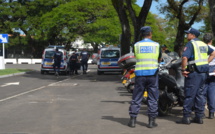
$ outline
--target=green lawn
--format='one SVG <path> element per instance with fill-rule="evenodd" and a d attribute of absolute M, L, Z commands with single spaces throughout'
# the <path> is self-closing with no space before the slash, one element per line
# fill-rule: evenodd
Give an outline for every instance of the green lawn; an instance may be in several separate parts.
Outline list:
<path fill-rule="evenodd" d="M 4 70 L 0 70 L 0 77 L 2 75 L 6 75 L 11 74 L 23 72 L 32 71 L 29 69 L 2 69 Z"/>

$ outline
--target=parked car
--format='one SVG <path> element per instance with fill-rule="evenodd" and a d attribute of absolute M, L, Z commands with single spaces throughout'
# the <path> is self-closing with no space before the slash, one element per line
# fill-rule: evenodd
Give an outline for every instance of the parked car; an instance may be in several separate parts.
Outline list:
<path fill-rule="evenodd" d="M 115 47 L 111 46 L 110 46 L 106 48 L 101 48 L 98 55 L 98 59 L 97 66 L 98 64 L 97 73 L 99 75 L 103 74 L 103 72 L 120 72 L 122 73 L 123 71 L 119 66 L 117 62 L 121 55 L 120 48 Z"/>
<path fill-rule="evenodd" d="M 41 74 L 44 74 L 44 72 L 50 73 L 48 72 L 54 72 L 53 64 L 54 62 L 53 57 L 55 53 L 55 48 L 57 47 L 52 48 L 54 47 L 49 47 L 45 49 L 42 55 L 41 71 Z M 68 58 L 66 50 L 64 48 L 58 47 L 59 51 L 63 53 L 63 59 L 61 61 L 60 72 L 64 72 L 62 73 L 67 74 L 68 70 L 69 72 L 68 62 Z"/>
<path fill-rule="evenodd" d="M 92 59 L 92 64 L 97 64 L 98 58 L 98 53 L 93 53 L 91 57 Z"/>

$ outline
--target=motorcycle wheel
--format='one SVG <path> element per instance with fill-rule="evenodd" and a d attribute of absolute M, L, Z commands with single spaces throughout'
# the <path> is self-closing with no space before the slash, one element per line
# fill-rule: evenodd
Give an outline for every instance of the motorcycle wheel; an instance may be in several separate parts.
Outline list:
<path fill-rule="evenodd" d="M 127 86 L 127 90 L 129 93 L 133 93 L 134 88 L 134 84 L 130 84 Z"/>
<path fill-rule="evenodd" d="M 168 115 L 168 114 L 170 110 L 169 101 L 164 91 L 160 91 L 159 99 L 158 104 L 158 112 L 159 116 L 164 116 Z"/>

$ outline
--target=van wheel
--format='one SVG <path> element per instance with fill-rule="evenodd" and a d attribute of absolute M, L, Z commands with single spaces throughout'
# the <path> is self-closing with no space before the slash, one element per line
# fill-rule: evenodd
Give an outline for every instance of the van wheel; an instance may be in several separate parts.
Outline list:
<path fill-rule="evenodd" d="M 103 74 L 103 72 L 99 71 L 97 71 L 98 76 L 99 75 Z"/>

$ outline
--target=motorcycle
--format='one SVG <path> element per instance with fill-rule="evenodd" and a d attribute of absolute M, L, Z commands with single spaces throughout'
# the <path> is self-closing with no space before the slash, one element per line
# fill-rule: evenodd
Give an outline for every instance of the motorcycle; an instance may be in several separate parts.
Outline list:
<path fill-rule="evenodd" d="M 121 79 L 122 79 L 122 83 L 125 87 L 129 93 L 132 93 L 134 88 L 135 79 L 134 66 L 130 67 L 124 70 L 124 71 L 123 75 Z"/>
<path fill-rule="evenodd" d="M 171 52 L 167 54 L 163 54 L 162 57 L 163 61 L 159 64 L 159 73 L 158 71 L 159 79 L 159 94 L 158 107 L 158 111 L 160 116 L 166 115 L 170 112 L 173 107 L 178 105 L 182 106 L 183 105 L 184 95 L 183 88 L 184 90 L 184 77 L 181 73 L 181 59 L 178 55 L 178 54 L 174 52 Z M 134 88 L 135 81 L 134 66 L 135 65 L 133 62 L 132 67 L 127 65 L 131 62 L 126 61 L 121 59 L 125 59 L 126 55 L 117 62 L 120 66 L 124 67 L 125 70 L 124 74 L 122 78 L 122 82 L 128 91 L 129 92 L 133 93 L 132 92 Z M 147 89 L 145 89 L 145 91 L 143 95 L 143 102 L 147 104 L 147 98 L 148 94 L 147 93 Z M 128 54 L 127 57 L 129 57 Z M 125 69 L 126 66 L 127 69 Z"/>
<path fill-rule="evenodd" d="M 129 53 L 127 54 L 126 54 L 119 58 L 118 63 L 119 66 L 123 69 L 124 69 L 124 72 L 122 78 L 121 77 L 122 83 L 125 87 L 129 93 L 133 93 L 135 82 L 135 72 L 134 74 L 135 68 L 136 60 L 133 53 Z M 142 102 L 146 104 L 147 103 L 147 99 L 148 95 L 147 90 L 145 90 L 143 95 L 143 99 Z"/>
<path fill-rule="evenodd" d="M 158 72 L 159 78 L 159 94 L 158 107 L 158 111 L 160 116 L 166 115 L 170 112 L 173 107 L 178 105 L 182 106 L 183 105 L 184 95 L 184 77 L 181 72 L 181 64 L 182 60 L 178 55 L 178 54 L 174 52 L 170 52 L 165 56 L 163 56 L 163 64 L 162 62 L 159 66 L 159 74 Z"/>

